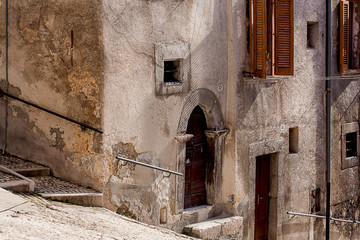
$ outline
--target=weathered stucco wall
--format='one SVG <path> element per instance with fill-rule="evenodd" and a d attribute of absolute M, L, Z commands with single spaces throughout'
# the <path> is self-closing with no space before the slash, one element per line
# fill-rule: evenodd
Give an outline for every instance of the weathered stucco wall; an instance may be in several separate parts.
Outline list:
<path fill-rule="evenodd" d="M 332 156 L 331 195 L 332 215 L 339 218 L 354 219 L 358 220 L 360 215 L 359 196 L 360 185 L 359 184 L 359 157 L 350 164 L 349 159 L 346 159 L 344 152 L 345 148 L 343 144 L 346 133 L 344 127 L 347 123 L 359 126 L 360 114 L 360 100 L 359 96 L 360 86 L 358 79 L 355 75 L 352 80 L 341 79 L 333 81 L 332 102 L 332 107 L 331 111 L 332 115 L 332 145 L 331 152 Z M 332 0 L 333 16 L 333 56 L 332 60 L 333 64 L 333 74 L 337 76 L 339 69 L 339 60 L 340 48 L 339 43 L 340 39 L 339 32 L 340 5 L 339 1 Z M 360 229 L 356 224 L 332 223 L 332 231 L 334 239 L 358 239 L 360 235 Z"/>
<path fill-rule="evenodd" d="M 186 102 L 198 101 L 196 96 L 202 96 L 193 93 L 198 89 L 208 89 L 217 97 L 223 115 L 226 105 L 227 57 L 226 8 L 226 1 L 142 1 L 103 1 L 103 35 L 105 60 L 104 71 L 105 80 L 104 99 L 105 108 L 104 115 L 104 150 L 112 165 L 110 174 L 109 195 L 114 204 L 121 206 L 118 211 L 132 215 L 142 220 L 155 224 L 159 224 L 160 208 L 166 208 L 169 224 L 175 221 L 180 221 L 181 214 L 177 215 L 175 211 L 176 187 L 175 177 L 164 178 L 162 173 L 139 166 L 121 166 L 121 162 L 115 162 L 115 154 L 119 153 L 127 157 L 165 168 L 177 171 L 178 163 L 178 144 L 175 139 L 178 134 L 183 109 Z M 177 46 L 189 45 L 188 59 L 190 66 L 189 89 L 173 94 L 159 94 L 156 90 L 156 46 L 163 46 L 162 49 L 175 49 L 164 51 L 164 55 L 171 55 L 171 51 L 177 52 Z M 187 119 L 193 109 L 189 109 L 186 115 Z M 212 106 L 205 106 L 211 110 Z M 195 97 L 192 101 L 189 96 Z"/>
<path fill-rule="evenodd" d="M 310 191 L 321 188 L 321 214 L 325 214 L 325 80 L 325 1 L 294 1 L 294 75 L 270 77 L 265 80 L 247 77 L 243 72 L 249 70 L 249 27 L 248 0 L 182 0 L 160 1 L 129 0 L 77 1 L 71 0 L 31 1 L 9 0 L 9 92 L 13 94 L 71 118 L 103 130 L 104 135 L 88 130 L 84 130 L 73 124 L 13 100 L 9 100 L 9 117 L 7 147 L 8 152 L 49 165 L 57 176 L 103 190 L 107 199 L 106 206 L 128 216 L 153 224 L 159 224 L 180 231 L 185 224 L 200 221 L 219 214 L 244 216 L 244 239 L 254 239 L 256 156 L 270 154 L 271 173 L 270 228 L 269 239 L 320 239 L 324 233 L 324 222 L 307 218 L 288 216 L 286 211 L 309 212 L 311 207 Z M 184 171 L 186 128 L 191 111 L 198 103 L 203 108 L 210 130 L 231 130 L 208 133 L 208 140 L 216 143 L 212 149 L 215 153 L 215 206 L 198 211 L 183 211 L 183 177 L 166 177 L 161 172 L 115 160 L 116 154 L 170 170 Z M 359 122 L 360 112 L 359 95 L 360 87 L 359 82 L 337 78 L 333 83 L 332 100 L 332 209 L 334 217 L 359 218 L 358 196 L 359 184 L 358 163 L 344 167 L 342 140 L 344 124 Z M 180 86 L 162 85 L 162 60 L 175 58 L 184 57 L 185 83 Z M 333 0 L 333 74 L 338 76 L 339 39 L 338 35 L 339 1 Z M 332 224 L 332 233 L 335 238 L 356 239 L 360 231 L 358 227 L 347 224 Z M 1 14 L 0 50 L 1 88 L 5 89 L 5 14 Z M 298 127 L 298 153 L 289 153 L 289 129 Z M 0 136 L 4 135 L 5 100 L 3 96 L 0 100 Z M 315 42 L 311 48 L 307 45 L 308 23 L 317 24 L 312 38 Z M 1 13 L 5 12 L 4 0 L 0 0 Z M 4 138 L 0 137 L 0 144 L 4 147 Z"/>
<path fill-rule="evenodd" d="M 233 1 L 233 17 L 235 66 L 241 66 L 234 71 L 237 78 L 237 110 L 236 143 L 238 156 L 237 161 L 237 186 L 234 193 L 233 204 L 238 215 L 243 215 L 248 228 L 244 228 L 244 235 L 253 240 L 254 229 L 255 173 L 254 161 L 256 156 L 277 152 L 278 172 L 277 180 L 281 182 L 278 186 L 276 198 L 278 210 L 276 214 L 270 212 L 271 218 L 275 217 L 277 222 L 277 229 L 270 229 L 280 239 L 296 238 L 305 239 L 317 239 L 322 237 L 324 233 L 325 222 L 299 217 L 292 218 L 286 214 L 287 211 L 302 212 L 310 212 L 310 191 L 317 188 L 321 188 L 321 213 L 325 214 L 325 160 L 325 82 L 322 78 L 325 73 L 325 39 L 326 33 L 325 2 L 317 1 L 294 1 L 294 63 L 295 71 L 293 76 L 264 80 L 258 80 L 244 77 L 241 71 L 249 71 L 249 56 L 248 45 L 244 44 L 243 39 L 247 38 L 248 28 L 244 23 L 248 23 L 247 1 Z M 359 82 L 338 80 L 333 83 L 332 125 L 332 198 L 333 214 L 339 208 L 346 212 L 346 206 L 352 205 L 347 201 L 358 195 L 359 179 L 358 166 L 341 171 L 341 124 L 349 122 L 357 122 L 359 118 L 359 101 L 358 92 Z M 338 76 L 338 27 L 339 1 L 333 1 L 334 16 L 333 25 L 333 72 Z M 307 22 L 318 23 L 319 30 L 316 48 L 307 48 Z M 299 152 L 289 154 L 289 129 L 293 127 L 299 127 Z M 343 227 L 332 225 L 332 234 L 346 235 Z M 282 141 L 284 145 L 280 148 L 275 148 L 277 141 Z M 337 203 L 346 201 L 342 207 L 336 207 Z M 352 218 L 357 217 L 354 210 L 350 210 L 353 214 Z M 279 128 L 283 123 L 286 129 Z M 263 150 L 257 152 L 258 148 Z"/>
<path fill-rule="evenodd" d="M 99 1 L 21 1 L 11 0 L 9 4 L 8 12 L 9 20 L 9 79 L 9 93 L 43 107 L 78 121 L 102 129 L 102 97 L 103 87 L 102 64 L 103 58 L 101 34 L 101 6 Z M 49 166 L 53 169 L 54 175 L 78 182 L 86 186 L 91 186 L 101 189 L 103 179 L 102 148 L 102 135 L 90 130 L 82 130 L 79 126 L 62 119 L 9 98 L 9 108 L 7 132 L 7 151 L 18 156 L 34 160 Z M 5 67 L 5 1 L 1 0 L 0 4 L 1 8 L 1 78 L 0 85 L 2 89 L 6 91 Z M 1 110 L 0 138 L 1 149 L 4 145 L 5 113 L 5 97 L 0 98 Z"/>

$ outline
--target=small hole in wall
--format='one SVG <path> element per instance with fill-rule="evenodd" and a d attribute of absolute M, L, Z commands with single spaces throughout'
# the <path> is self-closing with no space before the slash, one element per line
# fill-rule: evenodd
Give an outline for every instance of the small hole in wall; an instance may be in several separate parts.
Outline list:
<path fill-rule="evenodd" d="M 182 59 L 177 59 L 173 60 L 164 60 L 164 83 L 181 83 L 182 63 Z"/>
<path fill-rule="evenodd" d="M 319 38 L 319 27 L 318 22 L 307 22 L 307 48 L 312 49 L 316 49 L 318 48 Z"/>
<path fill-rule="evenodd" d="M 292 127 L 294 128 L 289 128 L 289 152 L 292 153 L 298 153 L 299 150 L 298 137 L 299 134 L 298 127 Z"/>
<path fill-rule="evenodd" d="M 164 207 L 160 209 L 160 224 L 166 224 L 167 222 L 167 209 L 168 208 Z"/>
<path fill-rule="evenodd" d="M 73 54 L 74 40 L 74 32 L 75 31 L 71 30 L 71 44 L 70 48 L 71 54 L 71 66 L 73 66 Z"/>
<path fill-rule="evenodd" d="M 73 48 L 74 44 L 74 32 L 75 31 L 71 30 L 71 48 Z"/>
<path fill-rule="evenodd" d="M 315 213 L 320 212 L 321 208 L 320 207 L 320 201 L 321 193 L 320 188 L 315 188 L 317 189 L 311 190 L 310 195 L 311 213 Z"/>

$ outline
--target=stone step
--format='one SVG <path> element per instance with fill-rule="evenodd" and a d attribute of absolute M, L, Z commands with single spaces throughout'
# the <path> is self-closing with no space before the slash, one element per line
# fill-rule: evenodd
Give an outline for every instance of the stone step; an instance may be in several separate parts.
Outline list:
<path fill-rule="evenodd" d="M 28 161 L 11 156 L 0 156 L 0 187 L 15 192 L 24 193 L 33 192 L 45 198 L 56 201 L 59 201 L 86 206 L 92 206 L 103 207 L 103 194 L 95 191 L 89 188 L 87 188 L 50 176 L 50 168 Z"/>
<path fill-rule="evenodd" d="M 86 206 L 99 207 L 103 207 L 103 194 L 101 193 L 62 193 L 58 194 L 52 193 L 40 193 L 39 195 L 46 199 L 52 200 L 55 201 L 65 202 L 78 205 Z"/>
<path fill-rule="evenodd" d="M 50 175 L 50 168 L 46 167 L 39 167 L 35 168 L 19 168 L 11 169 L 14 171 L 26 177 L 46 176 L 48 176 Z"/>
<path fill-rule="evenodd" d="M 42 176 L 40 177 L 31 177 L 29 178 L 35 182 L 35 190 L 34 192 L 47 199 L 81 205 L 86 206 L 90 206 L 103 207 L 103 194 L 95 191 L 89 188 L 86 188 L 54 177 L 48 176 Z"/>
<path fill-rule="evenodd" d="M 0 159 L 0 165 L 12 170 L 26 177 L 42 176 L 46 176 L 50 175 L 50 168 L 28 161 L 20 159 L 15 157 L 1 156 Z"/>
<path fill-rule="evenodd" d="M 239 216 L 232 216 L 234 217 L 229 217 L 212 219 L 202 222 L 189 225 L 184 228 L 183 232 L 188 235 L 199 238 L 208 240 L 223 239 L 242 239 L 243 222 L 243 218 Z"/>
<path fill-rule="evenodd" d="M 20 174 L 13 171 L 3 166 L 0 166 L 0 187 L 10 191 L 21 193 L 28 192 L 32 192 L 34 191 L 35 183 L 30 179 L 25 177 Z"/>

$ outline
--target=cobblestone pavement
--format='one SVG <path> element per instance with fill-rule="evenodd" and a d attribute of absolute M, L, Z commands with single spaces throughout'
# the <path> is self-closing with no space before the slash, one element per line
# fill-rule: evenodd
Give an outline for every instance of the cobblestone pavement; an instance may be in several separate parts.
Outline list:
<path fill-rule="evenodd" d="M 35 182 L 35 192 L 38 193 L 55 193 L 59 194 L 76 193 L 96 193 L 96 191 L 68 182 L 59 179 L 54 177 L 48 176 L 45 176 L 41 177 L 28 177 Z"/>
<path fill-rule="evenodd" d="M 29 161 L 19 159 L 14 157 L 2 156 L 0 154 L 0 165 L 4 166 L 10 169 L 23 169 L 36 168 L 43 167 L 43 166 L 33 163 Z"/>
<path fill-rule="evenodd" d="M 176 233 L 170 230 L 141 223 L 115 213 L 103 208 L 85 207 L 50 201 L 34 196 L 22 196 L 28 201 L 24 204 L 1 213 L 0 214 L 0 239 L 9 240 L 29 240 L 56 239 L 77 240 L 81 239 L 88 240 L 154 240 L 174 240 L 195 239 L 181 234 Z"/>
<path fill-rule="evenodd" d="M 61 194 L 87 193 L 96 193 L 96 191 L 75 184 L 50 176 L 43 176 L 39 177 L 27 177 L 35 182 L 35 193 Z M 10 169 L 27 169 L 43 167 L 44 166 L 35 163 L 17 158 L 16 157 L 0 156 L 0 165 L 4 166 Z M 17 177 L 7 173 L 0 171 L 0 183 L 12 181 L 21 180 L 21 179 Z"/>
<path fill-rule="evenodd" d="M 22 179 L 14 175 L 6 173 L 7 172 L 0 171 L 0 183 L 4 183 L 14 181 L 18 181 L 22 180 Z"/>

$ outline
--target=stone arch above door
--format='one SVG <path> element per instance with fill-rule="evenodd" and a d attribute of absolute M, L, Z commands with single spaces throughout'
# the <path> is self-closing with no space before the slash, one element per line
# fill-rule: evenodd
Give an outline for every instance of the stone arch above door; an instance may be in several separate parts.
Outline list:
<path fill-rule="evenodd" d="M 181 114 L 177 132 L 180 134 L 185 134 L 186 132 L 188 121 L 192 112 L 196 106 L 200 106 L 204 112 L 207 121 L 207 125 L 208 129 L 218 130 L 222 130 L 224 126 L 222 114 L 220 105 L 219 101 L 214 93 L 209 90 L 205 89 L 198 89 L 192 93 L 185 103 Z"/>
<path fill-rule="evenodd" d="M 223 140 L 228 130 L 224 128 L 223 118 L 219 101 L 214 93 L 206 89 L 198 89 L 189 96 L 185 103 L 180 117 L 176 139 L 178 144 L 177 153 L 178 172 L 185 174 L 186 142 L 192 138 L 192 135 L 186 133 L 190 116 L 196 106 L 200 106 L 205 116 L 207 125 L 207 129 L 205 132 L 209 146 L 212 146 L 210 151 L 213 156 L 214 166 L 214 175 L 213 183 L 209 191 L 207 191 L 207 203 L 215 207 L 219 203 L 221 203 L 222 182 L 221 177 L 222 168 L 221 164 Z M 185 182 L 183 177 L 176 177 L 176 202 L 174 212 L 177 213 L 181 213 L 184 208 L 184 198 Z"/>

